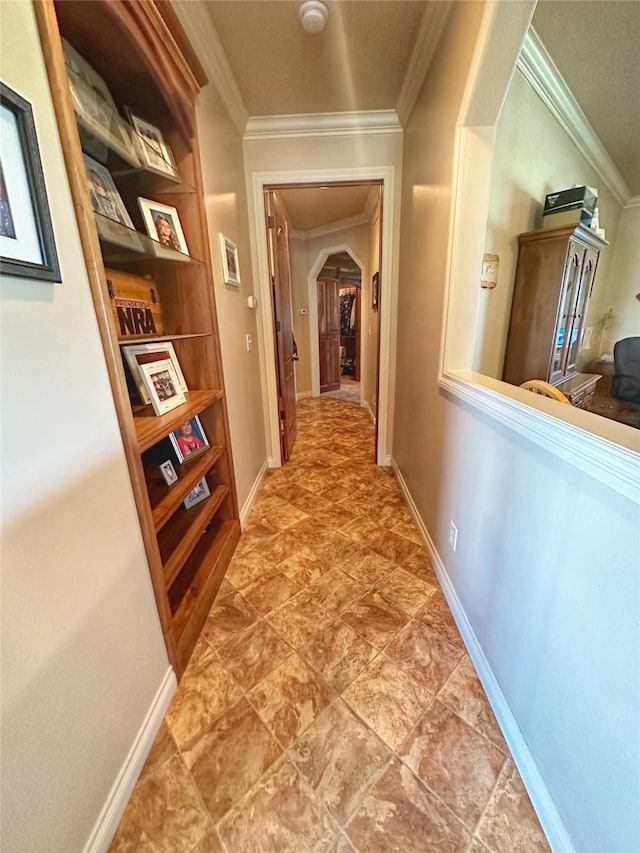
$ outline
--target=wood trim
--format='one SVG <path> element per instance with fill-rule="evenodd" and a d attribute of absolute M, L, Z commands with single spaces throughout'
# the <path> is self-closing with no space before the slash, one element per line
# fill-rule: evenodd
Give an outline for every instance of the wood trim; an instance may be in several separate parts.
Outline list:
<path fill-rule="evenodd" d="M 170 0 L 156 0 L 155 7 L 174 38 L 178 51 L 177 55 L 178 59 L 185 59 L 188 72 L 193 76 L 198 87 L 197 91 L 207 85 L 209 81 L 205 70 L 184 29 Z"/>

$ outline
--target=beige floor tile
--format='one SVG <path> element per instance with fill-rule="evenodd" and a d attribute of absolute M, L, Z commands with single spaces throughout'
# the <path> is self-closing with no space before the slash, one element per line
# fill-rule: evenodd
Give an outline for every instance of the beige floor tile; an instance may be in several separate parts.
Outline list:
<path fill-rule="evenodd" d="M 456 813 L 473 832 L 492 794 L 505 760 L 504 753 L 437 700 L 436 698 L 427 709 L 398 752 L 400 757 L 428 787 L 433 792 Z"/>
<path fill-rule="evenodd" d="M 262 778 L 236 809 L 231 812 L 220 824 L 219 831 L 229 850 L 237 853 L 280 853 L 287 851 L 298 853 L 313 853 L 323 841 L 331 845 L 336 835 L 336 827 L 326 812 L 315 800 L 294 766 L 289 761 L 282 761 Z"/>
<path fill-rule="evenodd" d="M 217 653 L 221 661 L 244 690 L 249 690 L 277 667 L 292 654 L 292 650 L 272 627 L 261 619 L 245 631 L 235 636 L 218 649 Z"/>
<path fill-rule="evenodd" d="M 510 757 L 505 764 L 500 778 L 484 815 L 477 830 L 477 837 L 495 853 L 546 853 L 550 849 L 518 772 Z"/>
<path fill-rule="evenodd" d="M 345 703 L 338 699 L 323 712 L 289 750 L 290 757 L 308 781 L 319 799 L 337 821 L 343 824 L 357 806 L 368 788 L 386 766 L 393 754 L 379 738 L 355 716 Z"/>
<path fill-rule="evenodd" d="M 367 593 L 355 602 L 342 616 L 343 620 L 359 634 L 378 649 L 384 648 L 398 633 L 408 621 L 408 616 L 390 603 L 378 593 L 372 591 Z"/>
<path fill-rule="evenodd" d="M 300 655 L 334 689 L 340 693 L 352 681 L 377 653 L 375 649 L 340 619 L 335 619 L 316 632 L 298 651 Z"/>
<path fill-rule="evenodd" d="M 401 563 L 402 567 L 424 581 L 440 589 L 440 585 L 427 552 L 423 549 L 412 554 Z"/>
<path fill-rule="evenodd" d="M 421 784 L 408 767 L 395 759 L 368 795 L 346 828 L 349 839 L 363 853 L 388 853 L 395 850 L 404 853 L 426 853 L 433 850 L 442 853 L 464 853 L 471 839 L 469 832 L 455 816 Z"/>
<path fill-rule="evenodd" d="M 240 593 L 234 591 L 229 595 L 216 599 L 203 628 L 203 635 L 211 647 L 215 649 L 222 645 L 230 639 L 242 632 L 258 621 L 259 613 L 252 607 L 248 603 Z"/>
<path fill-rule="evenodd" d="M 295 582 L 302 588 L 322 576 L 332 566 L 320 557 L 310 548 L 303 548 L 300 552 L 279 564 L 279 570 L 284 574 Z"/>
<path fill-rule="evenodd" d="M 249 692 L 249 699 L 280 744 L 285 748 L 315 720 L 318 715 L 332 700 L 334 692 L 295 654 L 286 661 Z"/>
<path fill-rule="evenodd" d="M 385 599 L 409 615 L 413 615 L 424 606 L 437 591 L 436 587 L 432 586 L 401 567 L 397 567 L 383 582 L 378 585 L 377 589 Z"/>
<path fill-rule="evenodd" d="M 236 590 L 241 590 L 250 584 L 258 580 L 270 571 L 272 567 L 262 554 L 255 550 L 249 550 L 239 555 L 235 555 L 228 568 L 225 576 L 227 581 L 232 584 Z"/>
<path fill-rule="evenodd" d="M 293 648 L 297 649 L 308 641 L 328 622 L 333 619 L 332 615 L 316 602 L 306 589 L 267 615 L 267 620 Z"/>
<path fill-rule="evenodd" d="M 140 782 L 148 776 L 161 768 L 166 762 L 177 754 L 177 745 L 165 720 L 163 720 L 160 727 L 151 750 L 146 760 L 140 778 Z"/>
<path fill-rule="evenodd" d="M 243 590 L 243 595 L 251 606 L 264 615 L 273 610 L 288 600 L 300 590 L 300 586 L 293 580 L 279 571 L 274 569 L 260 579 L 255 581 Z"/>
<path fill-rule="evenodd" d="M 429 628 L 416 620 L 411 620 L 389 645 L 386 649 L 386 654 L 417 681 L 433 693 L 437 692 L 454 670 L 463 655 L 462 651 Z"/>
<path fill-rule="evenodd" d="M 442 592 L 438 591 L 427 602 L 416 614 L 416 618 L 441 635 L 451 643 L 464 650 L 465 646 L 449 607 Z"/>
<path fill-rule="evenodd" d="M 381 655 L 368 665 L 343 693 L 342 697 L 359 716 L 389 745 L 396 751 L 434 696 L 422 687 L 390 661 Z"/>
<path fill-rule="evenodd" d="M 418 551 L 420 546 L 406 538 L 388 530 L 383 535 L 368 543 L 373 550 L 397 564 L 399 564 Z"/>
<path fill-rule="evenodd" d="M 307 587 L 308 593 L 317 603 L 336 616 L 346 609 L 352 601 L 365 593 L 366 587 L 351 577 L 334 568 L 325 573 L 322 577 L 315 581 Z"/>
<path fill-rule="evenodd" d="M 508 749 L 497 721 L 471 661 L 466 654 L 438 693 L 438 698 L 475 729 L 489 739 L 506 753 Z"/>

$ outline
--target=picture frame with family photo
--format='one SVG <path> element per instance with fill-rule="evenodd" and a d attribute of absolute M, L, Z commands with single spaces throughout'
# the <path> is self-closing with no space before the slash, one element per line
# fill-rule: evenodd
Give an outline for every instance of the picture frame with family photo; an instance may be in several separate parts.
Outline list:
<path fill-rule="evenodd" d="M 209 497 L 210 497 L 210 490 L 206 478 L 203 477 L 187 496 L 184 502 L 185 509 L 189 509 L 193 506 Z"/>
<path fill-rule="evenodd" d="M 186 402 L 186 397 L 180 386 L 179 380 L 171 359 L 165 359 L 141 364 L 139 368 L 153 407 L 155 414 L 159 416 L 165 414 Z"/>
<path fill-rule="evenodd" d="M 149 236 L 154 243 L 154 248 L 158 256 L 163 256 L 168 250 L 171 257 L 185 261 L 189 260 L 189 252 L 180 221 L 178 210 L 174 207 L 167 205 L 142 197 L 138 197 L 138 202 L 142 215 L 145 228 Z"/>
<path fill-rule="evenodd" d="M 173 345 L 170 341 L 152 343 L 141 343 L 122 346 L 123 355 L 128 366 L 140 397 L 143 404 L 148 405 L 151 401 L 140 368 L 141 364 L 167 359 L 171 361 L 178 379 L 180 388 L 185 394 L 189 390 Z"/>
<path fill-rule="evenodd" d="M 171 433 L 170 437 L 173 448 L 180 464 L 203 452 L 208 449 L 210 445 L 198 416 L 194 416 L 184 423 Z"/>
<path fill-rule="evenodd" d="M 162 175 L 170 180 L 177 182 L 181 181 L 173 153 L 170 147 L 165 141 L 162 133 L 159 128 L 147 121 L 127 107 L 126 112 L 134 132 L 134 139 L 137 145 L 139 155 L 142 166 L 148 170 Z"/>

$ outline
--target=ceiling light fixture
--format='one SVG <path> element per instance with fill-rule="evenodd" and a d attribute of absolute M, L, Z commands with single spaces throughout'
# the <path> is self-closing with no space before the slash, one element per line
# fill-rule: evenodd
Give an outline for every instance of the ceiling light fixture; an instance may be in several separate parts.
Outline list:
<path fill-rule="evenodd" d="M 306 0 L 301 5 L 299 9 L 299 16 L 304 30 L 311 33 L 314 33 L 322 31 L 326 23 L 328 16 L 328 9 L 326 5 L 318 0 Z"/>

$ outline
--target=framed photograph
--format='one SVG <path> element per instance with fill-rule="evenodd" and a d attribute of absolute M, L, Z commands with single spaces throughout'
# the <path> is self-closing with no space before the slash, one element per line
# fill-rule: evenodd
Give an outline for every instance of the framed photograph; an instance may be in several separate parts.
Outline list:
<path fill-rule="evenodd" d="M 168 342 L 155 343 L 128 345 L 122 347 L 124 357 L 133 377 L 137 389 L 143 403 L 148 405 L 151 401 L 140 370 L 140 364 L 169 359 L 171 361 L 179 382 L 179 388 L 186 394 L 188 388 L 172 343 Z"/>
<path fill-rule="evenodd" d="M 105 82 L 89 64 L 67 41 L 63 39 L 65 62 L 74 109 L 79 123 L 92 134 L 131 165 L 139 167 L 140 159 L 133 141 L 133 130 L 120 116 L 114 101 Z"/>
<path fill-rule="evenodd" d="M 219 236 L 222 260 L 224 279 L 225 283 L 234 286 L 240 286 L 241 282 L 239 269 L 238 252 L 236 245 L 228 238 L 220 232 Z"/>
<path fill-rule="evenodd" d="M 210 491 L 206 479 L 203 477 L 200 481 L 188 495 L 184 502 L 186 510 L 210 496 Z"/>
<path fill-rule="evenodd" d="M 178 480 L 178 476 L 171 460 L 167 460 L 160 465 L 160 470 L 165 481 L 168 486 L 175 484 Z"/>
<path fill-rule="evenodd" d="M 159 172 L 169 178 L 179 181 L 180 177 L 171 149 L 164 140 L 161 131 L 156 127 L 135 114 L 127 108 L 127 113 L 134 131 L 134 138 L 138 147 L 138 151 L 142 165 L 150 170 Z"/>
<path fill-rule="evenodd" d="M 59 265 L 31 104 L 7 86 L 0 82 L 0 272 L 7 275 L 53 282 L 61 282 Z"/>
<path fill-rule="evenodd" d="M 179 381 L 171 360 L 167 359 L 143 364 L 139 366 L 140 371 L 156 415 L 162 415 L 172 410 L 185 402 L 186 398 L 180 387 Z"/>
<path fill-rule="evenodd" d="M 133 223 L 115 185 L 108 169 L 86 154 L 83 154 L 87 176 L 92 207 L 95 213 L 118 222 L 128 228 L 134 229 Z"/>
<path fill-rule="evenodd" d="M 377 272 L 373 275 L 372 282 L 372 311 L 378 311 L 379 293 L 379 272 Z"/>
<path fill-rule="evenodd" d="M 171 441 L 177 456 L 180 463 L 183 463 L 186 459 L 202 452 L 210 446 L 198 417 L 194 416 L 188 421 L 183 424 L 170 435 Z"/>
<path fill-rule="evenodd" d="M 170 249 L 174 250 L 188 256 L 189 252 L 176 208 L 148 199 L 139 197 L 138 201 L 142 214 L 146 230 L 151 239 Z"/>

